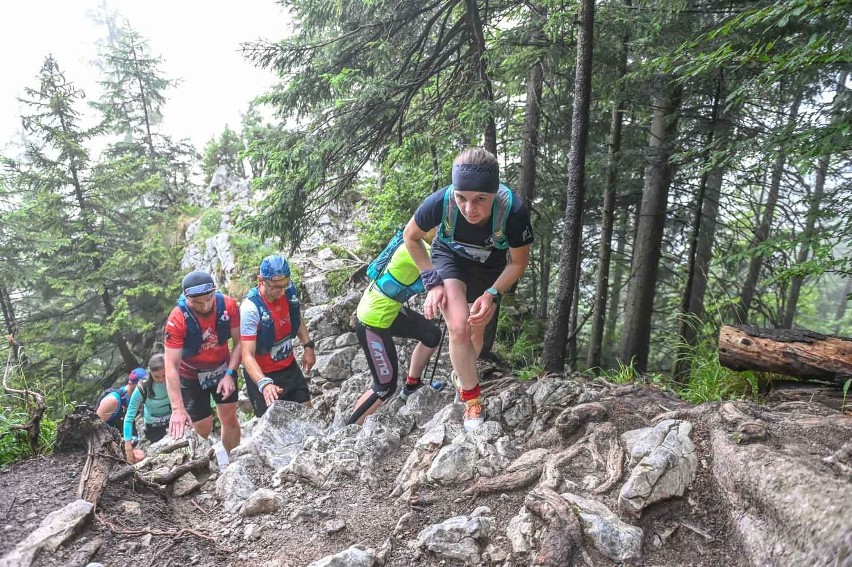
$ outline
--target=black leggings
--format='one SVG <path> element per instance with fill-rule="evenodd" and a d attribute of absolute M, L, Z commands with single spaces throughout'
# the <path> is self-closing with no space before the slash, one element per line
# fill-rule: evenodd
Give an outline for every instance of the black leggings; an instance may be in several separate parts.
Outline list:
<path fill-rule="evenodd" d="M 403 307 L 389 328 L 381 329 L 365 325 L 356 319 L 355 330 L 360 344 L 366 355 L 367 361 L 373 377 L 373 396 L 364 404 L 356 409 L 348 423 L 354 423 L 366 409 L 372 406 L 377 399 L 386 400 L 393 395 L 397 388 L 398 370 L 398 356 L 393 337 L 416 339 L 429 348 L 437 347 L 441 338 L 441 333 L 437 326 L 429 321 L 419 312 Z"/>

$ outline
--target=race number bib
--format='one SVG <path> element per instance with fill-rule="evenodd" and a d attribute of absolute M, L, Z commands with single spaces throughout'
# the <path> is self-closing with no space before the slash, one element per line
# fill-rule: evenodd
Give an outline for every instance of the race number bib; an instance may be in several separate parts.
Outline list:
<path fill-rule="evenodd" d="M 215 369 L 207 371 L 198 371 L 198 378 L 200 386 L 203 390 L 215 390 L 225 374 L 227 364 L 224 364 Z"/>
<path fill-rule="evenodd" d="M 270 356 L 273 361 L 280 361 L 289 357 L 292 353 L 292 338 L 288 337 L 275 343 L 270 350 Z"/>

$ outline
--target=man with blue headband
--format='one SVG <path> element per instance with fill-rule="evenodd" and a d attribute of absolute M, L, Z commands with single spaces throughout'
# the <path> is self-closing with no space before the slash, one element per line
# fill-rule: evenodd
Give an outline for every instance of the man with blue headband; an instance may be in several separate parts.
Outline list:
<path fill-rule="evenodd" d="M 522 276 L 528 264 L 533 235 L 529 215 L 520 197 L 499 182 L 499 166 L 495 156 L 483 148 L 472 148 L 461 152 L 454 161 L 452 169 L 452 184 L 434 193 L 420 205 L 404 230 L 405 244 L 420 271 L 422 280 L 428 292 L 424 307 L 425 317 L 432 318 L 442 312 L 449 334 L 449 352 L 454 371 L 453 381 L 459 383 L 460 399 L 465 402 L 464 425 L 467 430 L 475 429 L 484 422 L 476 362 L 483 345 L 485 327 L 494 314 L 501 298 Z M 437 235 L 432 244 L 430 258 L 420 243 L 428 231 L 436 227 Z"/>

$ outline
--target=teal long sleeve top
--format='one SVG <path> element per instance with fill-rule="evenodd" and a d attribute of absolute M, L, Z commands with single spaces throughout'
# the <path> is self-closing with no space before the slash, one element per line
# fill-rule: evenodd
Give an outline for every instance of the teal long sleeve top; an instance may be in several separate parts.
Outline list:
<path fill-rule="evenodd" d="M 171 408 L 165 383 L 153 382 L 153 396 L 144 398 L 143 392 L 146 384 L 141 384 L 133 391 L 125 417 L 123 432 L 125 441 L 132 441 L 133 424 L 138 414 L 141 405 L 143 409 L 143 419 L 146 425 L 153 426 L 159 426 L 168 425 L 171 412 Z"/>

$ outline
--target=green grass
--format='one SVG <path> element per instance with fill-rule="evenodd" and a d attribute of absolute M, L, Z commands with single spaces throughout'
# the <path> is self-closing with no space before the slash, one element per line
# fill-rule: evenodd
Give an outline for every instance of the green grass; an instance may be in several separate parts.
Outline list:
<path fill-rule="evenodd" d="M 329 296 L 334 297 L 340 295 L 342 295 L 346 284 L 351 274 L 351 270 L 348 268 L 341 268 L 327 272 L 325 276 L 328 284 L 328 292 Z"/>
<path fill-rule="evenodd" d="M 717 350 L 712 345 L 705 343 L 682 351 L 690 366 L 690 372 L 685 384 L 678 384 L 670 376 L 658 373 L 641 375 L 643 381 L 648 382 L 672 389 L 683 399 L 696 404 L 733 399 L 749 399 L 755 402 L 759 401 L 759 394 L 766 382 L 773 379 L 773 375 L 751 371 L 734 371 L 722 366 L 719 362 Z M 601 375 L 608 381 L 619 385 L 636 381 L 641 376 L 634 368 L 633 363 L 625 364 L 620 361 L 617 369 L 602 370 Z"/>
<path fill-rule="evenodd" d="M 0 407 L 0 467 L 2 467 L 28 457 L 32 456 L 27 439 L 25 431 L 17 431 L 12 428 L 28 423 L 30 418 L 29 413 L 22 407 L 16 405 L 12 407 L 4 405 Z M 58 422 L 46 413 L 41 422 L 40 431 L 40 453 L 45 454 L 52 451 L 55 441 Z M 4 403 L 9 403 L 18 400 L 11 400 L 8 396 L 4 398 Z"/>

